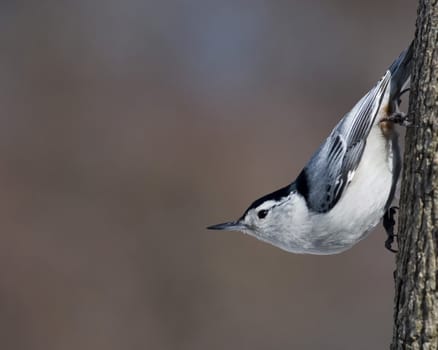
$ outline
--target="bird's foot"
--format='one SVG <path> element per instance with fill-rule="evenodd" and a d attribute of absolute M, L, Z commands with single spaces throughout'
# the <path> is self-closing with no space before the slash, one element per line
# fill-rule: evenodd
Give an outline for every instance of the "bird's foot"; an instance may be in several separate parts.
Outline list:
<path fill-rule="evenodd" d="M 396 223 L 394 218 L 396 211 L 400 208 L 396 207 L 390 207 L 386 212 L 383 217 L 383 225 L 387 234 L 387 238 L 385 242 L 385 248 L 394 253 L 397 253 L 397 250 L 393 249 L 392 246 L 395 237 L 397 237 L 398 236 L 394 234 L 394 228 Z"/>
<path fill-rule="evenodd" d="M 403 126 L 408 127 L 413 125 L 412 121 L 410 120 L 409 119 L 407 114 L 400 111 L 397 111 L 389 116 L 385 117 L 380 120 L 380 123 L 385 122 L 390 122 Z"/>

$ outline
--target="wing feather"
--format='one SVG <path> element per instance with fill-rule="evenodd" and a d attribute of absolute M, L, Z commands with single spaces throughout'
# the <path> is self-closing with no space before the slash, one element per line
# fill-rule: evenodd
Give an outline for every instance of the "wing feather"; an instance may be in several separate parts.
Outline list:
<path fill-rule="evenodd" d="M 338 124 L 324 143 L 314 155 L 298 178 L 297 182 L 306 182 L 305 186 L 297 183 L 297 187 L 307 188 L 308 192 L 304 194 L 309 207 L 313 210 L 320 213 L 329 211 L 339 200 L 352 179 L 361 159 L 366 143 L 367 138 L 375 121 L 383 99 L 388 93 L 391 78 L 391 74 L 388 70 L 385 75 L 374 88 L 370 90 Z"/>

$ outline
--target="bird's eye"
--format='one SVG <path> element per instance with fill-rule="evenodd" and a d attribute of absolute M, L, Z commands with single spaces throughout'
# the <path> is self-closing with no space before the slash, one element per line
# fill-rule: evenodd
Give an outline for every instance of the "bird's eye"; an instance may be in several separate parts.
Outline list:
<path fill-rule="evenodd" d="M 259 219 L 263 219 L 267 216 L 268 212 L 268 210 L 262 210 L 258 211 L 257 215 Z"/>

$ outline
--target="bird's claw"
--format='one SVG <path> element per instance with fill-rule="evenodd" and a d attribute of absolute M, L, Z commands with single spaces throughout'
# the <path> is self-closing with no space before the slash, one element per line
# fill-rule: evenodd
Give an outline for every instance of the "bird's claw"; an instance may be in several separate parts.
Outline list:
<path fill-rule="evenodd" d="M 387 238 L 385 242 L 385 248 L 394 253 L 395 253 L 399 252 L 391 247 L 394 241 L 394 238 L 398 236 L 394 234 L 394 228 L 396 223 L 394 217 L 394 216 L 396 212 L 399 208 L 394 206 L 388 209 L 383 217 L 383 225 L 387 234 Z"/>
<path fill-rule="evenodd" d="M 394 238 L 398 236 L 394 234 L 395 235 L 389 236 L 389 234 L 384 244 L 385 244 L 385 248 L 394 253 L 396 253 L 399 251 L 393 248 L 392 247 L 393 241 L 394 243 Z"/>
<path fill-rule="evenodd" d="M 413 123 L 412 121 L 408 119 L 408 115 L 405 113 L 398 111 L 389 116 L 385 117 L 380 120 L 380 123 L 385 122 L 390 122 L 403 126 L 408 127 L 413 125 Z"/>

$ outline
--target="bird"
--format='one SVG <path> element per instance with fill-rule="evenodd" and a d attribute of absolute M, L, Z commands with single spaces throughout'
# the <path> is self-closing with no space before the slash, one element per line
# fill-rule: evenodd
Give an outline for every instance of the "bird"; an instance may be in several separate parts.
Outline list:
<path fill-rule="evenodd" d="M 383 225 L 387 233 L 385 247 L 394 252 L 392 245 L 394 238 L 394 217 L 397 207 L 391 207 L 401 169 L 401 159 L 398 134 L 394 124 L 409 125 L 408 115 L 400 111 L 401 96 L 409 89 L 411 65 L 413 54 L 413 43 L 388 67 L 381 79 L 371 88 L 337 124 L 326 139 L 320 146 L 293 182 L 254 201 L 237 220 L 210 226 L 206 229 L 216 230 L 239 231 L 291 253 L 325 255 L 341 253 L 352 247 L 367 236 L 374 227 L 383 219 Z"/>

